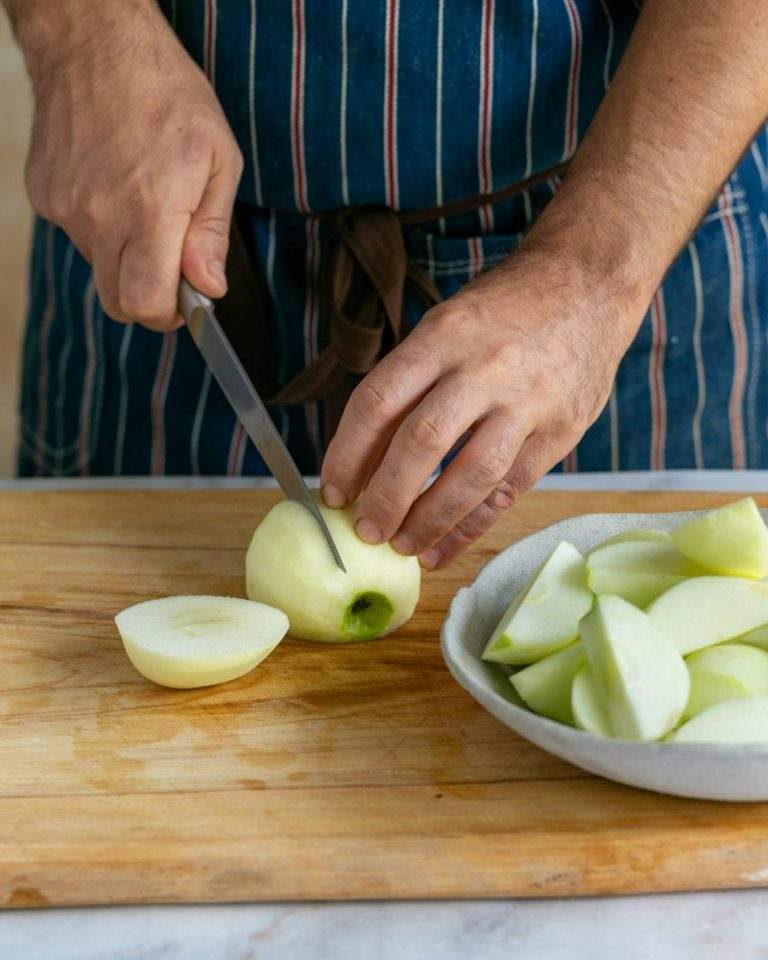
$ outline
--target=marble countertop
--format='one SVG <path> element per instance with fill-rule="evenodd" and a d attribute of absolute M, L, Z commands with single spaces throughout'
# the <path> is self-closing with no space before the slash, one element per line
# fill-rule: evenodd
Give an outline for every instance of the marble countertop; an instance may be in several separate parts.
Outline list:
<path fill-rule="evenodd" d="M 624 960 L 710 960 L 732 957 L 742 960 L 765 960 L 768 956 L 768 890 L 582 899 L 161 906 L 5 911 L 0 914 L 0 960 L 238 960 L 510 960 L 615 960 L 617 953 Z M 768 490 L 768 472 L 676 471 L 664 473 L 553 475 L 540 482 L 541 489 L 677 489 L 725 491 Z M 254 480 L 218 478 L 96 478 L 89 480 L 4 481 L 0 488 L 157 487 L 250 487 Z"/>

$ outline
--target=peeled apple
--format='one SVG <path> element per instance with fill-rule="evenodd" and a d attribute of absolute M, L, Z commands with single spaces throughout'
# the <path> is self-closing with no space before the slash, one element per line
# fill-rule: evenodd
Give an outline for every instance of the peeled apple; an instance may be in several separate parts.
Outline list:
<path fill-rule="evenodd" d="M 768 576 L 768 529 L 754 500 L 748 497 L 713 510 L 682 525 L 672 531 L 671 535 L 675 545 L 680 552 L 710 572 L 723 575 L 760 579 Z"/>
<path fill-rule="evenodd" d="M 273 507 L 254 532 L 246 557 L 246 576 L 247 594 L 250 599 L 279 608 L 288 615 L 290 636 L 301 639 L 330 642 L 346 642 L 372 639 L 386 635 L 404 624 L 414 612 L 420 593 L 420 567 L 417 557 L 400 555 L 388 543 L 372 545 L 359 540 L 354 528 L 354 508 L 334 509 L 318 505 L 345 564 L 346 574 L 337 566 L 318 524 L 309 511 L 296 501 L 284 500 Z"/>
<path fill-rule="evenodd" d="M 636 740 L 653 740 L 664 736 L 677 724 L 686 705 L 689 693 L 689 677 L 684 661 L 672 642 L 656 630 L 645 613 L 618 596 L 601 596 L 596 599 L 594 609 L 580 624 L 580 634 L 596 684 L 598 695 L 606 705 L 611 733 L 618 738 Z"/>
<path fill-rule="evenodd" d="M 579 620 L 589 611 L 593 601 L 593 595 L 586 585 L 585 562 L 579 550 L 563 540 L 508 607 L 488 642 L 482 655 L 486 660 L 515 665 L 532 663 L 568 645 L 577 637 Z"/>
<path fill-rule="evenodd" d="M 735 744 L 768 743 L 768 697 L 751 697 L 751 698 L 727 700 L 716 704 L 689 720 L 667 738 L 667 742 L 680 743 L 710 743 Z"/>
<path fill-rule="evenodd" d="M 126 651 L 134 667 L 146 678 L 160 685 L 177 688 L 195 688 L 232 680 L 248 672 L 271 653 L 288 631 L 288 618 L 280 610 L 239 598 L 194 595 L 170 597 L 146 601 L 127 608 L 114 617 Z"/>

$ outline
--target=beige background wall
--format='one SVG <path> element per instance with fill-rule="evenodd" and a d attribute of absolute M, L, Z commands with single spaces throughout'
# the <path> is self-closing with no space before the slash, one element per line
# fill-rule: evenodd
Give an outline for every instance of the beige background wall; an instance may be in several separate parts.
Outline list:
<path fill-rule="evenodd" d="M 25 279 L 31 216 L 23 190 L 23 166 L 29 130 L 30 96 L 21 57 L 14 44 L 4 13 L 0 12 L 0 228 L 0 403 L 0 476 L 12 475 L 15 465 L 15 440 L 20 336 L 26 300 Z"/>

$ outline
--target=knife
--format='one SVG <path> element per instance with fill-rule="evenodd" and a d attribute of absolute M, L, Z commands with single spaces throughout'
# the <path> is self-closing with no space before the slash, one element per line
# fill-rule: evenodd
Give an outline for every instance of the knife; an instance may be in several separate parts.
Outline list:
<path fill-rule="evenodd" d="M 191 335 L 211 372 L 234 410 L 246 432 L 287 497 L 303 504 L 318 522 L 335 561 L 339 568 L 346 573 L 346 568 L 326 523 L 297 466 L 215 315 L 212 301 L 182 278 L 179 289 L 179 308 Z"/>

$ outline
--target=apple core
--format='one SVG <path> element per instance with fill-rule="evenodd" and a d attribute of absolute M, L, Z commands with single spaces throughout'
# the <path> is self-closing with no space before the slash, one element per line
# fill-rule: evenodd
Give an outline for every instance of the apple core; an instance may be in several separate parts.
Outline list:
<path fill-rule="evenodd" d="M 375 638 L 381 636 L 386 629 L 394 611 L 393 606 L 389 600 L 380 593 L 369 591 L 358 594 L 345 611 L 342 626 L 343 632 L 351 638 L 362 640 Z"/>

